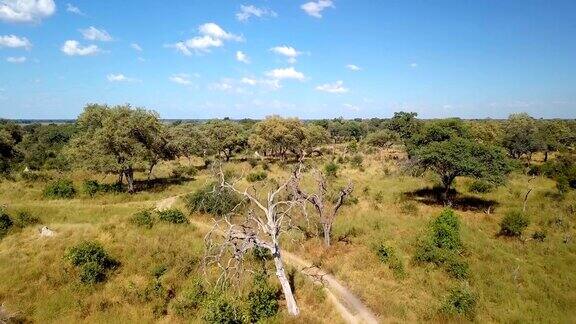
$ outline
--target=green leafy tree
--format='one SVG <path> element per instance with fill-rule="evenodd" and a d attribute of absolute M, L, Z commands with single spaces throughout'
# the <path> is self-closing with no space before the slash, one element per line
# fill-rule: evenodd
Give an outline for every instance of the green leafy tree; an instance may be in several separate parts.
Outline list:
<path fill-rule="evenodd" d="M 388 129 L 399 134 L 400 138 L 405 141 L 406 141 L 419 132 L 422 126 L 421 121 L 417 119 L 418 114 L 414 112 L 407 112 L 401 111 L 399 112 L 395 112 L 392 118 L 388 121 L 387 126 Z"/>
<path fill-rule="evenodd" d="M 194 156 L 206 158 L 205 157 L 212 152 L 210 150 L 211 148 L 205 130 L 201 126 L 189 123 L 182 123 L 173 126 L 169 129 L 170 141 L 171 145 L 175 148 L 179 156 L 183 156 L 189 159 Z"/>
<path fill-rule="evenodd" d="M 538 126 L 534 118 L 525 113 L 521 113 L 517 114 L 511 114 L 504 125 L 504 132 L 503 145 L 508 151 L 513 158 L 519 159 L 522 155 L 527 155 L 530 159 L 532 154 L 541 148 L 541 143 L 538 137 Z"/>
<path fill-rule="evenodd" d="M 163 145 L 167 143 L 163 137 L 163 126 L 155 112 L 142 109 L 134 109 L 129 106 L 123 106 L 109 107 L 105 105 L 92 104 L 87 106 L 84 111 L 77 119 L 78 134 L 71 140 L 67 151 L 71 159 L 78 165 L 94 171 L 119 174 L 118 182 L 122 182 L 123 178 L 127 180 L 129 192 L 134 192 L 134 171 L 140 169 L 150 169 L 164 156 Z"/>
<path fill-rule="evenodd" d="M 208 139 L 209 144 L 213 151 L 223 156 L 227 162 L 233 155 L 237 151 L 245 147 L 246 143 L 246 136 L 243 127 L 239 124 L 226 119 L 224 120 L 212 120 L 204 125 L 204 129 Z"/>
<path fill-rule="evenodd" d="M 544 152 L 545 156 L 543 161 L 548 161 L 549 152 L 556 151 L 569 145 L 570 130 L 566 123 L 562 121 L 554 120 L 542 120 L 537 123 L 538 128 L 536 137 L 540 147 Z"/>
<path fill-rule="evenodd" d="M 414 152 L 417 164 L 440 175 L 442 183 L 444 187 L 444 198 L 448 200 L 448 194 L 454 180 L 457 176 L 467 176 L 484 180 L 491 183 L 500 184 L 505 180 L 505 175 L 510 172 L 510 166 L 505 154 L 502 150 L 497 147 L 478 143 L 469 139 L 456 137 L 445 141 L 432 143 L 422 147 Z"/>
<path fill-rule="evenodd" d="M 365 139 L 365 143 L 370 146 L 374 147 L 383 148 L 387 148 L 391 147 L 395 143 L 399 142 L 400 138 L 398 134 L 394 132 L 387 130 L 380 130 L 375 132 L 368 134 Z"/>

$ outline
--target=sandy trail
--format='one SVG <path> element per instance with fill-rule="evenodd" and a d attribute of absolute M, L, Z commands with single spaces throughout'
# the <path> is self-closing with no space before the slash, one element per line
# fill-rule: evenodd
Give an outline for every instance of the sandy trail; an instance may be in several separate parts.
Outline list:
<path fill-rule="evenodd" d="M 313 266 L 312 262 L 307 261 L 292 253 L 283 250 L 282 258 L 289 264 L 297 268 L 299 272 L 305 275 L 314 282 L 322 285 L 329 299 L 343 318 L 348 323 L 379 323 L 377 316 L 356 296 L 333 276 L 318 267 Z M 157 202 L 156 207 L 157 210 L 164 210 L 170 208 L 177 200 L 179 196 L 173 196 Z M 210 231 L 213 227 L 209 224 L 191 219 L 189 221 L 203 231 Z"/>

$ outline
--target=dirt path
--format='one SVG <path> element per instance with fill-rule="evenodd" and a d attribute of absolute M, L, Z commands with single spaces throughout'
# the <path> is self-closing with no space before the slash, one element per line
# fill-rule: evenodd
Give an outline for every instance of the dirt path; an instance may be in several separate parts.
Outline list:
<path fill-rule="evenodd" d="M 368 307 L 362 303 L 363 302 L 334 277 L 323 270 L 312 265 L 312 263 L 284 250 L 282 256 L 287 263 L 297 268 L 301 273 L 305 275 L 314 282 L 322 285 L 328 297 L 342 317 L 348 323 L 379 323 L 378 319 L 376 315 L 370 311 Z M 157 202 L 156 207 L 159 210 L 164 210 L 170 208 L 177 200 L 179 196 L 173 196 Z M 212 229 L 211 225 L 195 220 L 190 220 L 190 222 L 205 232 Z"/>

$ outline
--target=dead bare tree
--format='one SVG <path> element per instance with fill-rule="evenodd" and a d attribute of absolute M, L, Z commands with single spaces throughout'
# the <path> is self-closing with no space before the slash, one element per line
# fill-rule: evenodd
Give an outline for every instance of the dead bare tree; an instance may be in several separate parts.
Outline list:
<path fill-rule="evenodd" d="M 317 186 L 316 192 L 312 194 L 307 193 L 302 190 L 300 186 L 300 178 L 301 174 L 300 169 L 292 176 L 299 180 L 291 182 L 294 194 L 298 199 L 302 199 L 310 203 L 314 208 L 318 214 L 320 223 L 322 227 L 324 243 L 327 248 L 331 245 L 331 235 L 332 227 L 338 212 L 345 200 L 353 191 L 353 185 L 350 180 L 346 187 L 340 189 L 334 202 L 329 195 L 329 191 L 326 177 L 319 170 L 314 170 L 314 174 Z"/>
<path fill-rule="evenodd" d="M 242 262 L 247 252 L 255 248 L 262 248 L 267 250 L 271 253 L 275 267 L 275 273 L 282 287 L 289 314 L 295 316 L 299 315 L 299 310 L 285 270 L 281 254 L 280 236 L 293 228 L 292 220 L 296 213 L 296 208 L 302 205 L 300 201 L 289 195 L 281 195 L 282 193 L 289 194 L 287 188 L 292 187 L 292 183 L 299 180 L 294 173 L 290 178 L 271 191 L 266 194 L 266 198 L 259 198 L 254 187 L 248 187 L 243 190 L 237 189 L 236 182 L 229 182 L 225 177 L 221 169 L 219 173 L 221 187 L 230 189 L 243 197 L 250 202 L 247 212 L 240 214 L 234 212 L 216 221 L 214 227 L 206 236 L 207 252 L 205 258 L 205 265 L 217 265 L 222 271 L 221 280 L 227 280 L 230 274 L 239 275 L 242 271 Z M 214 239 L 219 237 L 224 239 Z"/>

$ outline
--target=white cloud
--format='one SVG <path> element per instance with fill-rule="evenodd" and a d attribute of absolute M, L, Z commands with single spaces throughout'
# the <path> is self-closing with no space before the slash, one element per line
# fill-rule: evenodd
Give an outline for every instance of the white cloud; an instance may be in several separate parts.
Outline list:
<path fill-rule="evenodd" d="M 246 94 L 247 90 L 239 85 L 237 81 L 229 78 L 226 78 L 222 79 L 218 82 L 209 85 L 209 89 L 212 90 L 220 91 L 224 92 L 240 94 Z"/>
<path fill-rule="evenodd" d="M 192 51 L 197 53 L 210 52 L 211 48 L 218 47 L 222 47 L 226 41 L 244 41 L 243 37 L 227 32 L 215 23 L 207 23 L 202 25 L 198 29 L 199 35 L 185 41 L 181 41 L 174 44 L 165 45 L 165 46 L 174 48 L 181 53 L 188 56 L 192 55 Z"/>
<path fill-rule="evenodd" d="M 259 82 L 255 79 L 250 78 L 246 77 L 244 77 L 241 79 L 241 83 L 253 86 L 257 84 Z"/>
<path fill-rule="evenodd" d="M 178 74 L 175 74 L 169 77 L 169 80 L 175 83 L 182 85 L 190 85 L 191 83 L 190 76 L 187 74 L 182 73 Z"/>
<path fill-rule="evenodd" d="M 78 30 L 82 33 L 82 34 L 85 39 L 95 41 L 101 41 L 105 42 L 112 41 L 113 39 L 109 34 L 109 33 L 104 30 L 100 30 L 92 26 L 88 27 L 90 28 Z"/>
<path fill-rule="evenodd" d="M 227 32 L 218 25 L 212 22 L 210 23 L 206 23 L 198 27 L 199 34 L 211 37 L 215 39 L 226 40 L 239 41 L 243 41 L 243 37 Z"/>
<path fill-rule="evenodd" d="M 237 20 L 242 22 L 246 22 L 252 17 L 256 17 L 260 18 L 268 16 L 271 17 L 277 17 L 277 13 L 267 8 L 259 8 L 252 5 L 244 6 L 246 5 L 240 5 L 240 11 L 236 15 Z"/>
<path fill-rule="evenodd" d="M 141 52 L 143 50 L 141 46 L 139 44 L 135 43 L 131 43 L 130 46 L 133 49 L 139 52 Z"/>
<path fill-rule="evenodd" d="M 123 74 L 111 74 L 107 75 L 108 82 L 136 82 L 140 81 L 140 80 L 133 78 L 127 77 Z"/>
<path fill-rule="evenodd" d="M 83 16 L 85 15 L 79 8 L 75 6 L 70 3 L 67 3 L 66 10 L 68 12 Z"/>
<path fill-rule="evenodd" d="M 276 80 L 291 79 L 295 79 L 301 81 L 305 79 L 305 78 L 304 74 L 300 72 L 295 70 L 292 66 L 288 68 L 281 69 L 276 69 L 266 72 L 266 75 L 271 78 Z"/>
<path fill-rule="evenodd" d="M 360 107 L 358 106 L 346 103 L 342 105 L 350 110 L 355 111 L 357 112 L 360 111 Z"/>
<path fill-rule="evenodd" d="M 96 45 L 81 46 L 78 41 L 74 40 L 67 40 L 61 48 L 61 51 L 65 54 L 69 56 L 85 56 L 98 54 L 102 50 Z"/>
<path fill-rule="evenodd" d="M 29 50 L 32 46 L 32 45 L 28 39 L 24 37 L 21 38 L 17 36 L 13 35 L 0 35 L 0 48 L 4 47 L 13 48 L 23 48 Z"/>
<path fill-rule="evenodd" d="M 287 57 L 289 63 L 295 63 L 298 56 L 300 56 L 302 53 L 298 51 L 294 48 L 290 46 L 283 45 L 281 46 L 277 46 L 270 49 L 273 52 L 279 55 L 281 55 Z"/>
<path fill-rule="evenodd" d="M 23 63 L 27 61 L 27 58 L 22 56 L 23 57 L 7 57 L 6 60 L 7 62 L 12 63 Z"/>
<path fill-rule="evenodd" d="M 313 1 L 306 3 L 301 6 L 301 9 L 305 11 L 308 15 L 318 18 L 322 18 L 322 11 L 327 8 L 334 7 L 333 2 L 334 1 L 328 0 L 319 0 L 317 1 Z"/>
<path fill-rule="evenodd" d="M 339 94 L 348 92 L 349 90 L 348 88 L 344 87 L 343 83 L 344 82 L 339 80 L 334 83 L 329 83 L 317 86 L 315 90 L 331 93 L 337 93 Z"/>
<path fill-rule="evenodd" d="M 260 86 L 265 89 L 272 90 L 276 90 L 280 88 L 281 88 L 280 81 L 277 79 L 257 79 L 248 77 L 244 77 L 239 81 L 243 84 L 251 86 Z"/>
<path fill-rule="evenodd" d="M 236 54 L 236 59 L 240 62 L 247 64 L 251 63 L 249 58 L 246 54 L 241 51 L 237 51 Z"/>
<path fill-rule="evenodd" d="M 0 3 L 0 20 L 7 22 L 21 23 L 32 22 L 38 22 L 47 17 L 51 16 L 56 11 L 56 6 L 53 0 L 2 0 Z"/>
<path fill-rule="evenodd" d="M 348 64 L 347 66 L 346 64 L 346 68 L 352 71 L 358 71 L 362 70 L 362 68 L 356 65 L 352 64 Z"/>
<path fill-rule="evenodd" d="M 418 67 L 418 63 L 411 63 L 410 66 L 412 68 L 417 68 Z"/>

